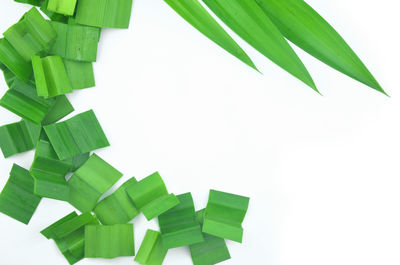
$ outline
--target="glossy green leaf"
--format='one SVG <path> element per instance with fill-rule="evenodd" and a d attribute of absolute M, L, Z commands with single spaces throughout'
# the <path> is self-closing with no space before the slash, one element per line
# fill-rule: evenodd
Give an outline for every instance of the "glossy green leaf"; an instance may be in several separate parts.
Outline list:
<path fill-rule="evenodd" d="M 148 229 L 140 247 L 135 258 L 136 262 L 142 265 L 162 265 L 163 262 L 168 251 L 168 249 L 164 247 L 161 236 L 160 232 Z"/>
<path fill-rule="evenodd" d="M 168 249 L 191 245 L 198 243 L 205 241 L 204 240 L 200 225 L 196 220 L 195 210 L 192 196 L 189 192 L 178 196 L 177 197 L 181 203 L 158 217 L 162 238 L 164 246 Z"/>
<path fill-rule="evenodd" d="M 143 179 L 137 183 L 127 188 L 126 191 L 136 206 L 144 215 L 148 221 L 167 211 L 178 204 L 179 204 L 179 201 L 174 194 L 168 194 L 166 186 L 158 172 L 155 173 Z"/>
<path fill-rule="evenodd" d="M 276 25 L 284 36 L 289 40 L 313 56 L 337 70 L 367 85 L 376 90 L 386 94 L 379 84 L 372 75 L 359 58 L 350 47 L 328 22 L 323 19 L 315 10 L 302 0 L 256 0 L 260 6 Z"/>
<path fill-rule="evenodd" d="M 33 190 L 34 182 L 32 177 L 27 170 L 15 164 L 14 164 L 10 173 L 10 176 L 5 186 L 0 194 L 0 211 L 8 216 L 25 224 L 28 224 L 34 213 L 41 199 L 39 196 L 34 195 Z"/>
<path fill-rule="evenodd" d="M 257 68 L 252 61 L 244 51 L 216 21 L 200 3 L 198 0 L 165 0 L 166 3 L 173 9 L 184 19 L 199 31 L 211 40 L 220 46 L 228 52 L 246 64 L 255 69 Z"/>
<path fill-rule="evenodd" d="M 230 254 L 224 239 L 207 234 L 203 233 L 204 238 L 204 242 L 197 243 L 189 246 L 192 259 L 194 265 L 211 265 L 219 263 L 231 259 Z M 205 209 L 196 212 L 196 221 L 202 226 L 204 221 L 204 217 Z"/>
<path fill-rule="evenodd" d="M 0 127 L 0 147 L 3 154 L 6 158 L 16 154 L 28 151 L 34 149 L 39 138 L 41 129 L 41 125 L 36 125 L 24 120 L 19 122 L 6 125 Z"/>
<path fill-rule="evenodd" d="M 206 5 L 228 26 L 252 46 L 265 56 L 285 70 L 302 81 L 309 86 L 318 92 L 313 80 L 304 65 L 289 44 L 284 38 L 280 32 L 254 0 L 249 0 L 245 1 L 239 0 L 203 0 Z"/>
<path fill-rule="evenodd" d="M 46 16 L 50 18 L 51 21 L 55 21 L 65 23 L 67 23 L 69 16 L 67 16 L 50 11 L 47 8 L 49 0 L 44 0 L 41 5 L 40 9 Z"/>
<path fill-rule="evenodd" d="M 222 238 L 228 239 L 234 241 L 241 243 L 242 242 L 243 232 L 242 223 L 245 217 L 249 204 L 249 198 L 241 196 L 213 190 L 211 189 L 208 202 L 204 215 L 204 222 L 202 230 L 205 233 Z"/>
<path fill-rule="evenodd" d="M 13 0 L 16 2 L 27 4 L 33 5 L 36 6 L 40 6 L 42 4 L 43 0 Z"/>
<path fill-rule="evenodd" d="M 56 37 L 56 32 L 51 26 L 49 22 L 43 18 L 43 17 L 35 7 L 26 12 L 20 21 L 12 26 L 3 34 L 5 38 L 26 61 L 30 62 L 32 56 L 35 55 L 42 54 L 49 50 L 50 46 Z"/>
<path fill-rule="evenodd" d="M 122 177 L 122 173 L 121 173 L 94 153 L 72 176 L 68 182 L 69 190 L 70 188 L 69 200 L 70 204 L 80 211 L 83 212 L 87 212 L 94 209 L 100 197 L 108 190 Z"/>
<path fill-rule="evenodd" d="M 77 115 L 65 121 L 58 123 L 45 126 L 43 127 L 52 145 L 56 152 L 59 159 L 63 160 L 77 156 L 77 155 L 87 153 L 110 145 L 93 111 L 91 110 Z"/>
<path fill-rule="evenodd" d="M 133 0 L 79 0 L 78 3 L 76 13 L 76 23 L 86 25 L 102 28 L 128 28 L 131 14 L 132 4 Z"/>
<path fill-rule="evenodd" d="M 110 226 L 96 225 L 87 225 L 85 228 L 85 258 L 104 258 L 109 259 L 118 257 L 129 256 L 135 256 L 133 224 L 118 224 Z"/>
<path fill-rule="evenodd" d="M 24 59 L 12 46 L 6 39 L 0 37 L 0 63 L 4 65 L 21 80 L 24 82 L 28 81 L 32 74 L 32 67 L 30 63 L 24 60 Z"/>
<path fill-rule="evenodd" d="M 49 0 L 48 3 L 47 8 L 49 11 L 65 15 L 70 16 L 72 16 L 74 13 L 77 1 L 78 0 Z"/>
<path fill-rule="evenodd" d="M 63 56 L 61 57 L 72 60 L 81 61 L 92 62 L 96 61 L 98 44 L 100 36 L 100 29 L 98 28 L 74 24 L 75 25 L 70 25 L 57 22 L 51 20 L 51 24 L 57 33 L 57 37 L 55 43 L 50 50 L 50 54 Z"/>
<path fill-rule="evenodd" d="M 62 95 L 55 97 L 55 101 L 53 105 L 50 109 L 47 114 L 44 118 L 42 122 L 43 125 L 46 125 L 54 123 L 58 121 L 74 111 L 73 107 L 69 101 L 66 96 Z"/>
<path fill-rule="evenodd" d="M 137 180 L 133 177 L 122 185 L 113 193 L 99 202 L 95 207 L 94 212 L 103 225 L 107 225 L 120 224 L 124 224 L 129 222 L 136 217 L 140 213 L 131 200 L 126 192 L 126 189 L 133 185 L 137 183 Z"/>
<path fill-rule="evenodd" d="M 93 66 L 91 62 L 83 62 L 68 60 L 64 60 L 64 62 L 69 80 L 73 89 L 82 89 L 92 87 L 96 86 L 95 85 L 95 81 L 94 77 Z"/>

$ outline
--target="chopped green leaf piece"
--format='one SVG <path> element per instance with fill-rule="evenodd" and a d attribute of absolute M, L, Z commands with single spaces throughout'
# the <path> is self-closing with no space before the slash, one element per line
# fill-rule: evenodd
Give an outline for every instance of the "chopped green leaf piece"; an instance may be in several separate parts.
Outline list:
<path fill-rule="evenodd" d="M 102 28 L 128 28 L 131 14 L 132 4 L 133 0 L 79 0 L 78 2 L 76 16 L 76 23 L 86 25 Z"/>
<path fill-rule="evenodd" d="M 99 198 L 117 182 L 122 176 L 122 174 L 105 161 L 95 154 L 93 154 L 72 176 L 68 182 L 68 185 L 70 189 L 70 195 L 69 202 L 77 209 L 82 212 L 85 212 L 93 210 Z"/>
<path fill-rule="evenodd" d="M 57 36 L 55 31 L 47 20 L 46 21 L 35 7 L 26 12 L 20 21 L 12 26 L 3 34 L 5 38 L 26 61 L 30 62 L 32 55 L 43 54 L 49 50 L 51 44 Z"/>
<path fill-rule="evenodd" d="M 3 72 L 4 78 L 8 87 L 11 87 L 15 80 L 19 80 L 18 79 L 15 75 L 14 73 L 13 73 L 2 64 L 0 64 L 0 67 L 1 68 Z M 1 67 L 2 66 L 4 66 L 4 68 Z"/>
<path fill-rule="evenodd" d="M 228 26 L 247 42 L 265 56 L 294 76 L 318 92 L 313 80 L 309 73 L 300 59 L 276 27 L 255 1 L 251 0 L 247 1 L 239 0 L 204 0 L 205 4 Z"/>
<path fill-rule="evenodd" d="M 127 194 L 126 191 L 127 188 L 137 183 L 136 179 L 134 177 L 127 181 L 111 195 L 105 198 L 98 203 L 94 210 L 94 212 L 103 225 L 107 225 L 120 224 L 124 224 L 129 222 L 136 217 L 139 213 L 132 201 Z"/>
<path fill-rule="evenodd" d="M 71 83 L 73 89 L 82 89 L 92 87 L 96 86 L 95 85 L 95 81 L 94 76 L 93 67 L 91 62 L 83 62 L 68 60 L 64 60 L 64 63 L 67 71 L 68 77 Z"/>
<path fill-rule="evenodd" d="M 72 60 L 81 61 L 92 62 L 96 61 L 98 44 L 100 36 L 100 29 L 98 28 L 74 24 L 70 25 L 52 21 L 51 24 L 57 33 L 57 37 L 54 45 L 50 50 L 50 54 L 63 56 L 61 57 Z"/>
<path fill-rule="evenodd" d="M 275 24 L 283 35 L 289 40 L 299 47 L 318 59 L 337 70 L 363 83 L 372 88 L 385 94 L 385 92 L 359 58 L 350 47 L 328 22 L 323 19 L 318 13 L 303 0 L 255 0 Z"/>
<path fill-rule="evenodd" d="M 213 190 L 211 189 L 208 202 L 204 216 L 203 232 L 212 235 L 241 243 L 242 242 L 243 232 L 242 223 L 245 217 L 249 204 L 249 198 L 241 196 Z"/>
<path fill-rule="evenodd" d="M 0 37 L 0 63 L 4 64 L 9 70 L 17 76 L 21 81 L 26 82 L 28 81 L 32 74 L 32 67 L 30 63 L 24 60 L 24 59 L 11 45 L 6 39 Z"/>
<path fill-rule="evenodd" d="M 50 18 L 51 21 L 55 21 L 65 23 L 67 23 L 69 16 L 67 16 L 53 12 L 49 11 L 47 8 L 49 0 L 44 0 L 42 4 L 41 5 L 40 9 L 46 16 Z"/>
<path fill-rule="evenodd" d="M 68 78 L 65 66 L 61 57 L 59 56 L 50 56 L 43 58 L 38 57 L 40 56 L 32 56 L 32 62 L 38 95 L 46 98 L 53 97 L 61 95 L 72 92 L 72 87 Z"/>
<path fill-rule="evenodd" d="M 146 233 L 138 252 L 135 258 L 135 261 L 142 265 L 162 265 L 163 262 L 168 251 L 168 249 L 163 246 L 162 240 L 160 232 L 148 229 Z"/>
<path fill-rule="evenodd" d="M 28 83 L 25 83 L 20 80 L 15 78 L 11 84 L 10 88 L 4 95 L 0 100 L 0 105 L 6 109 L 14 113 L 24 119 L 36 124 L 40 124 L 49 112 L 53 107 L 56 102 L 52 99 L 45 99 L 42 97 L 38 96 L 34 82 L 28 81 Z"/>
<path fill-rule="evenodd" d="M 213 265 L 231 259 L 230 254 L 224 239 L 203 233 L 204 238 L 204 242 L 202 242 L 189 246 L 193 263 L 195 265 Z M 202 227 L 204 219 L 204 214 L 205 210 L 203 210 L 196 212 L 196 220 Z"/>
<path fill-rule="evenodd" d="M 36 6 L 40 6 L 43 1 L 44 0 L 13 0 L 16 2 L 27 4 L 33 5 Z"/>
<path fill-rule="evenodd" d="M 178 14 L 195 28 L 211 40 L 231 54 L 249 66 L 257 70 L 256 66 L 244 51 L 218 23 L 208 12 L 200 3 L 198 0 L 164 0 Z"/>
<path fill-rule="evenodd" d="M 177 205 L 179 201 L 174 194 L 168 194 L 166 186 L 158 172 L 156 172 L 135 184 L 126 189 L 126 191 L 136 206 L 145 216 L 149 220 L 154 218 L 167 211 Z"/>
<path fill-rule="evenodd" d="M 78 0 L 49 0 L 48 2 L 47 9 L 50 11 L 57 13 L 63 14 L 68 16 L 72 16 L 74 13 L 77 1 Z"/>
<path fill-rule="evenodd" d="M 6 158 L 16 154 L 28 151 L 34 149 L 36 145 L 36 143 L 40 136 L 41 126 L 33 124 L 25 120 L 19 122 L 6 125 L 0 127 L 0 147 L 3 154 Z"/>
<path fill-rule="evenodd" d="M 34 183 L 32 177 L 27 170 L 15 164 L 14 164 L 10 173 L 10 176 L 5 186 L 0 194 L 0 212 L 5 214 L 12 218 L 25 224 L 28 224 L 42 198 L 33 194 L 33 189 Z"/>
<path fill-rule="evenodd" d="M 85 236 L 84 234 L 86 225 L 94 225 L 98 224 L 98 220 L 94 216 L 89 213 L 85 213 L 79 216 L 74 212 L 56 222 L 45 229 L 41 233 L 47 238 L 52 240 L 53 238 L 61 252 L 67 260 L 71 265 L 76 263 L 84 258 L 84 246 Z"/>
<path fill-rule="evenodd" d="M 63 160 L 77 156 L 77 155 L 87 153 L 97 149 L 109 146 L 109 143 L 92 109 L 86 112 L 79 114 L 68 120 L 58 123 L 45 126 L 43 127 L 48 137 L 60 160 Z"/>
<path fill-rule="evenodd" d="M 133 224 L 118 224 L 110 226 L 96 225 L 87 225 L 85 228 L 85 258 L 104 258 L 108 259 L 125 256 L 135 256 Z"/>
<path fill-rule="evenodd" d="M 158 217 L 162 238 L 164 246 L 168 249 L 191 245 L 198 243 L 205 241 L 204 240 L 200 225 L 196 220 L 196 218 L 193 199 L 191 193 L 187 193 L 176 196 L 181 203 Z"/>
<path fill-rule="evenodd" d="M 65 95 L 60 95 L 55 98 L 55 100 L 54 104 L 47 114 L 44 118 L 42 122 L 43 125 L 46 125 L 54 123 L 58 121 L 74 111 L 73 107 Z"/>

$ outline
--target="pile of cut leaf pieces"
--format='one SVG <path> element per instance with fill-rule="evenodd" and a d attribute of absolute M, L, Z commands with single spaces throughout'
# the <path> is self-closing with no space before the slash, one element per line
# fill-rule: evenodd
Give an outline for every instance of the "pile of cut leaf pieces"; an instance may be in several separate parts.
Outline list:
<path fill-rule="evenodd" d="M 9 89 L 0 100 L 0 105 L 23 119 L 19 122 L 0 127 L 0 148 L 5 157 L 35 149 L 34 161 L 29 171 L 14 164 L 7 182 L 0 195 L 0 211 L 27 225 L 43 197 L 68 202 L 83 214 L 72 212 L 40 232 L 48 239 L 53 239 L 69 264 L 74 264 L 84 258 L 112 258 L 124 256 L 135 256 L 134 235 L 132 220 L 142 212 L 148 221 L 158 217 L 160 232 L 148 230 L 135 258 L 136 262 L 146 265 L 162 264 L 169 249 L 189 246 L 193 264 L 198 265 L 210 265 L 231 259 L 225 240 L 242 242 L 243 232 L 242 224 L 249 206 L 249 198 L 214 190 L 210 191 L 208 203 L 205 209 L 196 212 L 191 194 L 187 193 L 176 196 L 168 192 L 163 180 L 157 172 L 139 181 L 134 178 L 129 179 L 107 198 L 100 199 L 123 175 L 97 155 L 90 152 L 110 145 L 92 109 L 61 122 L 58 121 L 75 111 L 65 95 L 75 90 L 95 86 L 92 63 L 96 61 L 97 48 L 102 28 L 128 28 L 132 4 L 132 0 L 29 0 L 18 0 L 22 2 L 38 6 L 51 20 L 46 20 L 38 10 L 34 7 L 4 33 L 4 38 L 0 39 L 0 65 Z M 66 180 L 67 173 L 73 173 L 70 179 Z"/>

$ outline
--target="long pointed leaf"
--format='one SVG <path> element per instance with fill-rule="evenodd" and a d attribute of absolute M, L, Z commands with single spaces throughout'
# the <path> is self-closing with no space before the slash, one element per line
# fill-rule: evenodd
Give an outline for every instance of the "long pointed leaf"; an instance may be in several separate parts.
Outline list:
<path fill-rule="evenodd" d="M 286 38 L 313 56 L 337 70 L 367 85 L 376 90 L 386 94 L 383 89 L 358 57 L 350 47 L 328 22 L 323 19 L 315 10 L 302 0 L 256 0 L 260 6 L 275 24 Z"/>
<path fill-rule="evenodd" d="M 242 49 L 228 34 L 215 20 L 207 11 L 197 0 L 165 0 L 166 3 L 172 8 L 184 19 L 203 34 L 210 39 L 237 58 L 242 61 L 246 64 L 253 68 L 257 70 L 254 64 L 248 56 Z"/>
<path fill-rule="evenodd" d="M 299 79 L 318 92 L 312 78 L 308 72 L 304 65 L 276 27 L 254 0 L 203 0 L 206 5 L 228 26 L 246 41 L 265 56 L 291 74 Z"/>

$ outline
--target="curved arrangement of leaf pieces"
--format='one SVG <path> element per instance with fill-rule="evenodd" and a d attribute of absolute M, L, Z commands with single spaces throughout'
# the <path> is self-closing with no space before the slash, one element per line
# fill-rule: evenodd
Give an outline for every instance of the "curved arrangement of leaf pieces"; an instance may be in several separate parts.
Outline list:
<path fill-rule="evenodd" d="M 164 0 L 172 8 L 184 19 L 203 34 L 244 63 L 255 69 L 256 67 L 249 57 L 243 50 L 220 25 L 208 11 L 206 7 L 226 25 L 245 41 L 266 57 L 313 89 L 318 92 L 317 88 L 311 76 L 302 62 L 287 41 L 290 41 L 308 53 L 326 64 L 348 76 L 380 92 L 387 95 L 380 85 L 352 49 L 327 21 L 323 18 L 310 6 L 302 0 L 202 0 L 202 4 L 199 0 Z"/>

